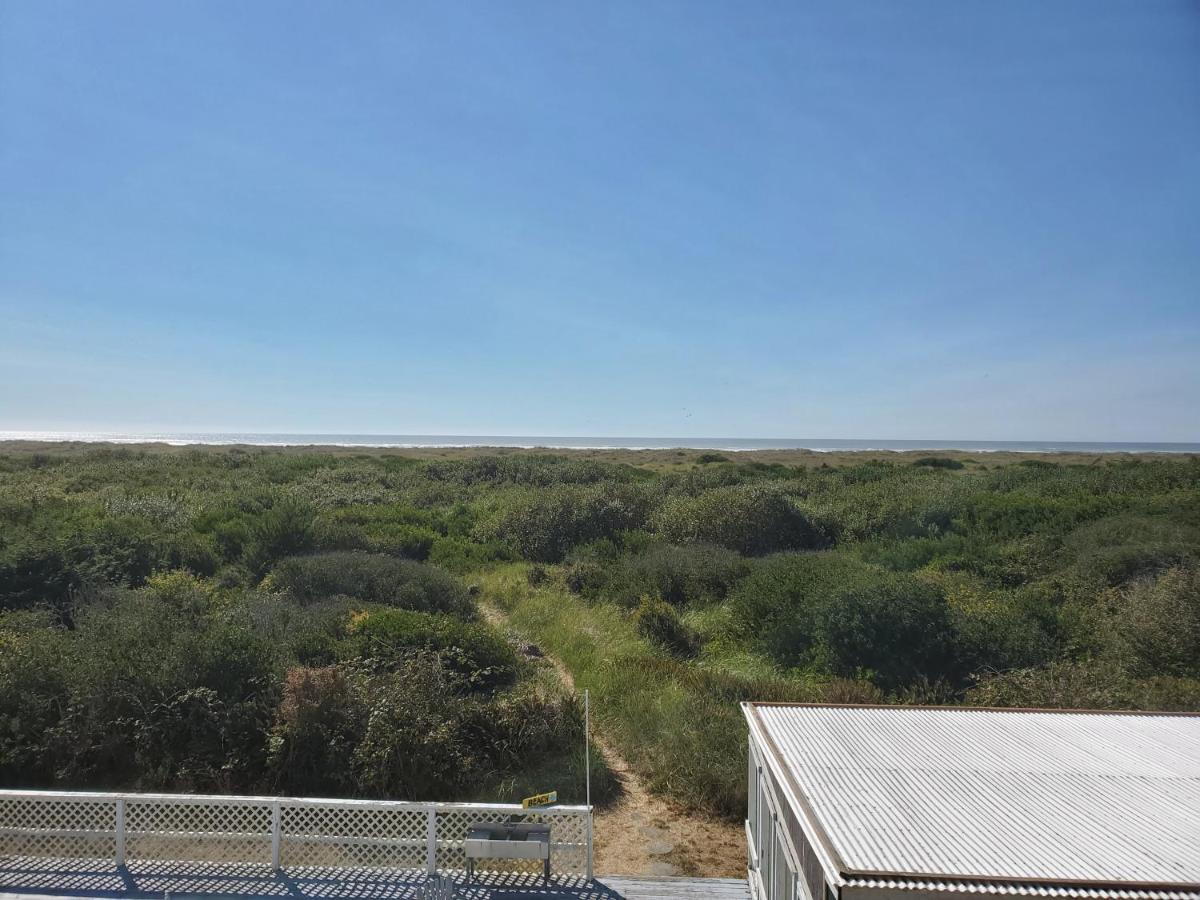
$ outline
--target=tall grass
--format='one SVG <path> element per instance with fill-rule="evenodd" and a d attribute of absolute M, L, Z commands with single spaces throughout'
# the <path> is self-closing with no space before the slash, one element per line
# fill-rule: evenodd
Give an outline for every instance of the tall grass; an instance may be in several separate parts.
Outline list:
<path fill-rule="evenodd" d="M 484 600 L 505 610 L 514 629 L 568 666 L 579 692 L 591 690 L 593 713 L 604 732 L 651 790 L 689 807 L 737 820 L 744 816 L 746 797 L 745 774 L 746 728 L 738 705 L 741 700 L 818 700 L 823 696 L 819 685 L 770 677 L 750 677 L 704 668 L 677 660 L 643 640 L 623 610 L 610 603 L 587 604 L 552 581 L 536 587 L 530 586 L 525 564 L 510 564 L 475 576 Z"/>

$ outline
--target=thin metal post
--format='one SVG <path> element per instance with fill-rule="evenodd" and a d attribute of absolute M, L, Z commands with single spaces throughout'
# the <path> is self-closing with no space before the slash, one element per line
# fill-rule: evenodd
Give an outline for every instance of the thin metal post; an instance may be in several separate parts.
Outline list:
<path fill-rule="evenodd" d="M 437 814 L 436 807 L 430 805 L 427 811 L 427 855 L 426 866 L 428 875 L 435 875 L 437 871 Z"/>
<path fill-rule="evenodd" d="M 126 865 L 126 798 L 118 798 L 116 802 L 115 815 L 115 862 L 118 867 Z"/>
<path fill-rule="evenodd" d="M 272 805 L 271 834 L 271 843 L 272 865 L 273 869 L 278 870 L 281 868 L 281 809 L 279 801 L 275 801 Z"/>
<path fill-rule="evenodd" d="M 593 877 L 593 823 L 592 806 L 590 796 L 590 691 L 585 689 L 585 794 L 587 838 L 587 849 L 586 872 L 587 880 L 591 881 Z"/>

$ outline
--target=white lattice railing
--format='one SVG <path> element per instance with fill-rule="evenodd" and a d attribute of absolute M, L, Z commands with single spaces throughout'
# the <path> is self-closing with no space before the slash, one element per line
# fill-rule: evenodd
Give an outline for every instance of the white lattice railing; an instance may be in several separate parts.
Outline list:
<path fill-rule="evenodd" d="M 264 864 L 273 868 L 334 867 L 419 869 L 429 872 L 465 869 L 464 840 L 471 823 L 519 815 L 522 821 L 550 823 L 552 872 L 592 878 L 592 822 L 588 806 L 559 806 L 527 811 L 514 804 L 439 803 L 267 797 L 0 790 L 0 857 L 112 859 L 117 866 L 140 860 L 164 860 Z M 540 871 L 540 861 L 494 861 L 504 871 Z"/>

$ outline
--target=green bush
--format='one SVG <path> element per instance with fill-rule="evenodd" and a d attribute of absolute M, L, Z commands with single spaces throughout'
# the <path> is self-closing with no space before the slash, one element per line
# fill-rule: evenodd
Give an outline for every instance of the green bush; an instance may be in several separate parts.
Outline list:
<path fill-rule="evenodd" d="M 674 655 L 685 658 L 694 657 L 699 651 L 699 641 L 697 636 L 681 622 L 675 609 L 664 601 L 654 597 L 644 597 L 632 615 L 639 634 Z"/>
<path fill-rule="evenodd" d="M 435 543 L 448 532 L 448 524 L 434 512 L 397 504 L 375 504 L 368 506 L 351 506 L 338 509 L 324 526 L 327 535 L 321 541 L 321 546 L 331 549 L 358 549 L 404 557 L 421 561 L 427 560 Z M 345 535 L 339 543 L 331 539 L 332 533 Z"/>
<path fill-rule="evenodd" d="M 1056 661 L 1044 667 L 1024 669 L 986 676 L 964 696 L 968 705 L 991 707 L 1090 709 L 1131 709 L 1200 712 L 1200 679 L 1159 676 L 1141 679 L 1134 677 L 1114 661 L 1093 660 L 1089 661 Z"/>
<path fill-rule="evenodd" d="M 1128 649 L 1132 671 L 1143 677 L 1162 675 L 1200 678 L 1200 568 L 1173 568 L 1154 579 L 1149 579 L 1133 584 L 1123 593 L 1115 626 Z"/>
<path fill-rule="evenodd" d="M 394 557 L 352 552 L 336 552 L 284 559 L 271 572 L 267 582 L 271 589 L 284 592 L 299 602 L 306 603 L 342 596 L 420 611 L 452 613 L 466 619 L 474 616 L 474 608 L 461 583 L 447 572 L 432 566 Z"/>
<path fill-rule="evenodd" d="M 58 626 L 57 616 L 47 611 L 0 613 L 0 786 L 12 788 L 44 787 L 54 784 L 59 761 L 47 753 L 47 738 L 57 728 L 75 687 L 69 662 L 74 646 L 71 634 Z"/>
<path fill-rule="evenodd" d="M 1073 560 L 1074 568 L 1084 576 L 1095 580 L 1098 586 L 1117 586 L 1133 580 L 1154 576 L 1168 569 L 1200 558 L 1200 528 L 1177 517 L 1136 513 L 1126 513 L 1087 524 L 1074 530 L 1064 541 L 1064 548 Z"/>
<path fill-rule="evenodd" d="M 109 785 L 192 790 L 246 790 L 259 783 L 265 766 L 266 735 L 274 702 L 275 649 L 253 633 L 208 617 L 191 603 L 178 605 L 148 591 L 108 593 L 78 612 L 72 630 L 45 629 L 8 638 L 10 652 L 0 654 L 0 780 L 10 783 L 56 783 L 79 787 Z"/>
<path fill-rule="evenodd" d="M 486 766 L 488 747 L 475 745 L 468 725 L 473 709 L 457 696 L 436 655 L 418 655 L 407 659 L 398 673 L 361 680 L 358 718 L 363 724 L 362 734 L 349 759 L 358 789 L 372 796 L 421 800 L 458 796 L 479 777 L 479 769 Z"/>
<path fill-rule="evenodd" d="M 361 601 L 345 596 L 298 605 L 286 595 L 277 594 L 240 592 L 233 607 L 222 610 L 222 615 L 232 624 L 258 634 L 277 650 L 279 658 L 288 664 L 312 668 L 328 667 L 337 661 L 341 645 L 352 613 L 361 611 L 364 605 Z"/>
<path fill-rule="evenodd" d="M 1036 606 L 1025 595 L 1004 593 L 981 603 L 950 606 L 950 614 L 956 652 L 963 669 L 970 672 L 1002 671 L 1039 665 L 1049 661 L 1059 650 L 1053 634 L 1046 626 Z"/>
<path fill-rule="evenodd" d="M 936 537 L 920 537 L 875 541 L 859 545 L 859 555 L 866 561 L 894 571 L 910 572 L 929 566 L 944 568 L 959 569 L 964 558 L 974 559 L 988 553 L 987 547 L 974 546 L 965 535 L 947 534 Z"/>
<path fill-rule="evenodd" d="M 65 613 L 71 602 L 72 593 L 82 584 L 83 576 L 70 562 L 58 546 L 31 540 L 23 540 L 0 549 L 0 611 L 45 606 Z"/>
<path fill-rule="evenodd" d="M 299 668 L 288 670 L 270 739 L 269 767 L 276 787 L 286 792 L 322 796 L 348 796 L 357 792 L 358 786 L 351 767 L 347 764 L 360 740 L 364 727 L 358 695 L 346 673 L 337 667 Z"/>
<path fill-rule="evenodd" d="M 921 678 L 935 680 L 959 675 L 948 608 L 943 593 L 936 586 L 907 575 L 887 572 L 841 554 L 784 554 L 763 560 L 735 590 L 731 602 L 743 630 L 781 664 L 847 678 L 865 673 L 883 687 L 893 688 Z"/>
<path fill-rule="evenodd" d="M 410 658 L 400 672 L 359 681 L 361 711 L 358 718 L 366 725 L 350 759 L 359 790 L 372 796 L 428 800 L 458 797 L 475 785 L 493 779 L 516 766 L 528 765 L 553 752 L 567 749 L 567 739 L 576 733 L 577 713 L 563 716 L 563 699 L 535 693 L 519 693 L 488 703 L 457 695 L 437 656 L 420 655 Z"/>
<path fill-rule="evenodd" d="M 243 552 L 247 563 L 258 574 L 263 574 L 278 560 L 311 552 L 316 546 L 314 530 L 314 511 L 309 507 L 296 501 L 281 501 L 253 520 L 248 532 L 248 539 Z"/>
<path fill-rule="evenodd" d="M 514 555 L 498 542 L 478 543 L 462 537 L 445 537 L 435 540 L 429 556 L 428 562 L 454 573 L 462 575 L 483 567 L 495 561 L 511 559 Z"/>
<path fill-rule="evenodd" d="M 709 490 L 694 497 L 679 495 L 667 498 L 652 518 L 654 527 L 668 542 L 682 544 L 714 544 L 748 555 L 761 555 L 781 550 L 824 547 L 829 543 L 825 532 L 785 494 L 771 487 L 755 485 L 734 485 Z"/>
<path fill-rule="evenodd" d="M 595 599 L 602 596 L 629 608 L 635 607 L 643 596 L 652 595 L 678 607 L 724 600 L 731 588 L 750 571 L 748 562 L 738 553 L 719 546 L 700 544 L 681 546 L 653 543 L 636 553 L 617 554 L 604 561 L 593 561 L 587 555 L 573 554 L 566 572 L 566 582 L 573 592 Z"/>
<path fill-rule="evenodd" d="M 914 461 L 912 465 L 918 467 L 938 468 L 952 470 L 957 470 L 965 468 L 965 464 L 958 460 L 946 457 L 922 457 Z"/>
<path fill-rule="evenodd" d="M 592 485 L 602 483 L 625 483 L 643 478 L 645 474 L 631 466 L 537 453 L 529 454 L 479 457 L 471 459 L 428 461 L 423 466 L 424 475 L 435 481 L 447 481 L 466 486 L 495 487 L 509 485 L 548 487 L 559 485 Z"/>
<path fill-rule="evenodd" d="M 1122 503 L 1110 497 L 1081 494 L 1073 494 L 1062 498 L 1028 493 L 1015 492 L 1002 494 L 985 494 L 975 499 L 964 517 L 960 526 L 980 531 L 991 536 L 1011 539 L 1038 533 L 1056 535 L 1066 534 L 1082 523 L 1109 515 L 1120 510 Z"/>
<path fill-rule="evenodd" d="M 515 682 L 519 663 L 509 644 L 488 625 L 483 623 L 467 623 L 453 617 L 396 609 L 361 612 L 354 617 L 342 650 L 343 657 L 369 659 L 378 667 L 394 669 L 416 651 L 429 651 L 437 654 L 448 671 L 460 676 L 466 685 L 474 689 L 493 689 Z"/>
<path fill-rule="evenodd" d="M 531 561 L 549 563 L 561 561 L 572 547 L 605 538 L 616 538 L 624 531 L 643 527 L 646 518 L 647 499 L 643 491 L 631 486 L 618 484 L 604 484 L 590 487 L 557 486 L 533 493 L 523 493 L 510 497 L 495 516 L 477 529 L 477 537 L 485 541 L 495 539 L 509 546 L 523 558 Z"/>

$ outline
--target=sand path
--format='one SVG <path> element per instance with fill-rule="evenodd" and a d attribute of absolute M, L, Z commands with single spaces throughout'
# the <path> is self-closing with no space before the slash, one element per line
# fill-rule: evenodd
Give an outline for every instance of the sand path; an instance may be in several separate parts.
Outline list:
<path fill-rule="evenodd" d="M 746 869 L 745 835 L 738 826 L 683 810 L 650 792 L 632 767 L 616 749 L 592 719 L 592 747 L 600 753 L 621 784 L 622 792 L 618 800 L 594 814 L 594 868 L 597 875 L 683 875 L 699 877 L 744 877 Z M 480 611 L 489 622 L 504 631 L 513 631 L 504 612 L 491 604 L 479 602 Z M 546 655 L 564 685 L 572 693 L 576 692 L 572 674 L 560 660 Z"/>

